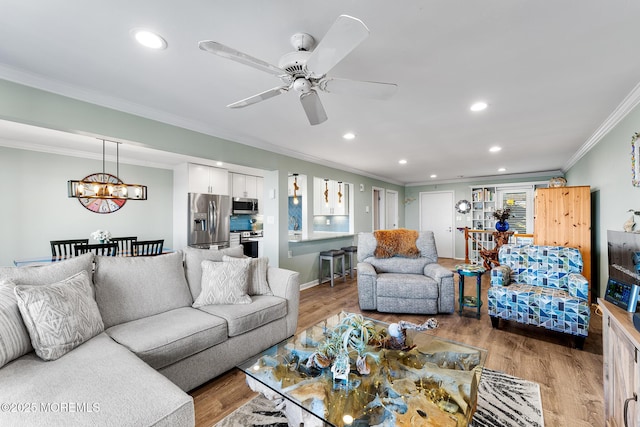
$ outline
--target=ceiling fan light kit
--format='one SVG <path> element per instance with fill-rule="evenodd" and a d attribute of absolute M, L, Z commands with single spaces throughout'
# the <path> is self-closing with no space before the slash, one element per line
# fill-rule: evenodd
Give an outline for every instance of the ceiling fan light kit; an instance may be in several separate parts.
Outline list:
<path fill-rule="evenodd" d="M 329 78 L 325 75 L 369 36 L 369 30 L 361 20 L 347 15 L 340 15 L 314 49 L 315 39 L 307 33 L 296 33 L 289 39 L 295 51 L 283 55 L 276 66 L 214 41 L 206 40 L 198 42 L 200 49 L 274 75 L 280 78 L 284 85 L 276 87 L 228 105 L 229 108 L 243 108 L 285 93 L 292 89 L 299 94 L 300 102 L 311 125 L 317 125 L 327 120 L 327 116 L 317 91 L 358 96 L 384 100 L 392 96 L 397 90 L 397 84 L 374 82 Z"/>

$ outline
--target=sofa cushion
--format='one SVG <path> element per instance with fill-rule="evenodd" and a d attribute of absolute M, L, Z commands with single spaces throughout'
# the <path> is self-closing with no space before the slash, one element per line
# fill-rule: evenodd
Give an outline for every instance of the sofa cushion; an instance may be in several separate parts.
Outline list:
<path fill-rule="evenodd" d="M 426 265 L 430 264 L 429 260 L 425 258 L 405 258 L 401 257 L 383 258 L 376 258 L 372 257 L 365 260 L 364 262 L 371 264 L 377 273 L 393 273 L 416 274 L 423 274 Z"/>
<path fill-rule="evenodd" d="M 269 261 L 268 257 L 261 257 L 257 258 L 250 258 L 250 267 L 251 267 L 247 292 L 249 296 L 260 295 L 273 295 L 267 280 L 267 273 Z M 230 262 L 237 261 L 238 258 L 223 256 L 223 262 Z"/>
<path fill-rule="evenodd" d="M 14 292 L 15 284 L 9 280 L 0 280 L 0 368 L 10 361 L 15 359 L 33 350 L 28 331 L 23 321 Z"/>
<path fill-rule="evenodd" d="M 194 309 L 204 305 L 215 304 L 251 304 L 251 297 L 247 294 L 248 288 L 248 282 L 251 265 L 251 258 L 240 259 L 236 262 L 228 262 L 202 261 L 202 272 L 201 293 L 193 304 Z"/>
<path fill-rule="evenodd" d="M 92 273 L 94 256 L 91 252 L 80 256 L 49 264 L 40 266 L 14 267 L 0 267 L 0 279 L 9 279 L 17 285 L 47 285 L 68 278 L 81 271 L 87 271 L 90 277 Z"/>
<path fill-rule="evenodd" d="M 243 246 L 236 246 L 231 248 L 219 249 L 203 249 L 188 247 L 183 248 L 184 256 L 184 267 L 187 280 L 193 299 L 197 299 L 201 292 L 201 285 L 202 269 L 201 264 L 203 260 L 218 261 L 222 261 L 225 255 L 240 258 L 244 257 Z"/>
<path fill-rule="evenodd" d="M 206 305 L 198 309 L 222 318 L 227 321 L 228 333 L 229 337 L 237 336 L 271 322 L 286 316 L 287 312 L 287 300 L 279 297 L 271 296 L 254 296 L 251 304 L 245 305 Z"/>
<path fill-rule="evenodd" d="M 106 332 L 117 342 L 122 344 L 155 369 L 160 369 L 215 345 L 227 339 L 227 326 L 225 320 L 192 308 L 188 307 L 176 309 L 111 327 Z"/>
<path fill-rule="evenodd" d="M 96 300 L 102 316 L 105 328 L 150 316 L 177 308 L 189 306 L 193 303 L 185 277 L 182 260 L 183 255 L 180 251 L 168 254 L 146 257 L 96 257 L 96 264 L 94 278 L 96 293 Z"/>
<path fill-rule="evenodd" d="M 44 360 L 55 360 L 103 331 L 104 327 L 98 308 L 92 294 L 90 279 L 87 271 L 82 271 L 66 279 L 49 285 L 32 286 L 26 285 L 17 285 L 14 289 L 21 315 L 29 332 L 32 345 L 37 355 Z"/>
<path fill-rule="evenodd" d="M 377 280 L 377 294 L 378 298 L 383 297 L 391 297 L 401 299 L 420 299 L 424 298 L 431 299 L 437 299 L 439 295 L 438 283 L 433 279 L 420 274 L 383 273 L 378 275 Z"/>
<path fill-rule="evenodd" d="M 55 361 L 46 362 L 38 358 L 33 352 L 11 362 L 0 370 L 0 402 L 20 402 L 37 405 L 37 411 L 26 411 L 14 412 L 0 411 L 0 425 L 16 427 L 49 426 L 61 427 L 74 426 L 110 426 L 129 427 L 152 426 L 194 426 L 193 399 L 165 377 L 149 366 L 124 347 L 109 338 L 104 332 Z"/>

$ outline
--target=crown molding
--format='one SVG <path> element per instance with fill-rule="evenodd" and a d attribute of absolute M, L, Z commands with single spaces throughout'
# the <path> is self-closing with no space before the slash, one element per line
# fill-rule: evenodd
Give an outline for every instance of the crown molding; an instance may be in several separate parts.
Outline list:
<path fill-rule="evenodd" d="M 616 108 L 611 114 L 596 130 L 570 159 L 563 165 L 563 171 L 566 171 L 572 167 L 585 155 L 611 130 L 635 108 L 640 102 L 640 82 L 633 89 Z"/>

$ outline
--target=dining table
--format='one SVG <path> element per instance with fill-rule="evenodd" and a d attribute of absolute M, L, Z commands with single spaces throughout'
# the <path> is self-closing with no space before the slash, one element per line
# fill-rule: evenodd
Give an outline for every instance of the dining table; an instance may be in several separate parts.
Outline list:
<path fill-rule="evenodd" d="M 18 267 L 27 266 L 45 265 L 69 259 L 75 256 L 65 255 L 56 256 L 48 255 L 46 256 L 41 256 L 30 258 L 18 259 L 14 259 L 13 264 Z M 134 256 L 129 250 L 124 252 L 119 252 L 114 256 L 125 256 L 123 257 Z M 162 248 L 162 254 L 166 254 L 174 252 L 174 250 L 170 248 Z"/>

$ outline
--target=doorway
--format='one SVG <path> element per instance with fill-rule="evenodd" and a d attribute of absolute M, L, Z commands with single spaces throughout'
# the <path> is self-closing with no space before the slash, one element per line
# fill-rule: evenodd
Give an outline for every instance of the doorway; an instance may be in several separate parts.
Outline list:
<path fill-rule="evenodd" d="M 373 209 L 372 222 L 372 231 L 383 229 L 385 225 L 385 195 L 384 188 L 376 187 L 372 187 L 372 205 Z"/>
<path fill-rule="evenodd" d="M 443 191 L 439 192 L 420 192 L 420 231 L 433 231 L 435 239 L 439 257 L 454 258 L 454 193 L 450 191 Z"/>
<path fill-rule="evenodd" d="M 398 192 L 391 190 L 386 190 L 386 229 L 398 229 Z"/>

